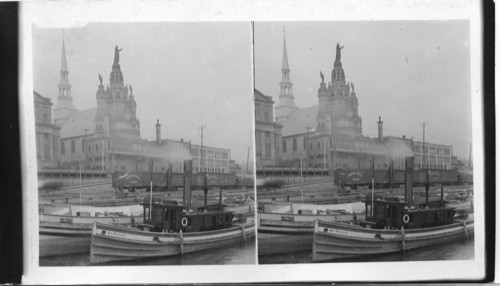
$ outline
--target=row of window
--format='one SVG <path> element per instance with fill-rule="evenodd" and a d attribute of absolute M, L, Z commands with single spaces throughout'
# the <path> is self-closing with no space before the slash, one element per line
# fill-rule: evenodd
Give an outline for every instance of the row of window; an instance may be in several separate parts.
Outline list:
<path fill-rule="evenodd" d="M 434 147 L 428 146 L 413 145 L 413 147 L 412 148 L 415 153 L 435 153 L 439 155 L 451 155 L 451 149 L 449 148 Z"/>
<path fill-rule="evenodd" d="M 200 152 L 203 156 L 210 157 L 227 159 L 229 158 L 229 153 L 224 151 L 223 152 L 219 151 L 207 150 L 203 150 L 201 153 L 199 149 L 191 149 L 190 153 L 194 156 L 199 156 Z"/>

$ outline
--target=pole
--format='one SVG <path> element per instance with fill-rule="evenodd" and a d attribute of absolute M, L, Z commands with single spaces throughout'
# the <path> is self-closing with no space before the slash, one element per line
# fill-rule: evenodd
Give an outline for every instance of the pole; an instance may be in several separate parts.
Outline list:
<path fill-rule="evenodd" d="M 101 140 L 101 170 L 104 171 L 104 140 Z"/>
<path fill-rule="evenodd" d="M 247 158 L 246 171 L 247 175 L 249 172 L 249 153 L 250 147 L 247 147 Z"/>
<path fill-rule="evenodd" d="M 151 170 L 151 174 L 150 191 L 150 204 L 149 213 L 149 217 L 151 220 L 152 206 L 152 198 L 153 192 L 152 194 L 153 188 L 153 162 L 152 160 L 150 166 Z"/>
<path fill-rule="evenodd" d="M 302 162 L 303 158 L 301 156 L 300 159 L 300 182 L 301 188 L 300 186 L 301 190 L 301 200 L 303 204 L 303 190 L 302 175 Z"/>
<path fill-rule="evenodd" d="M 80 159 L 79 178 L 80 176 L 79 185 L 79 189 L 80 201 L 80 205 L 82 205 L 82 192 L 81 194 L 82 190 L 82 166 L 83 164 L 81 160 Z"/>
<path fill-rule="evenodd" d="M 423 168 L 426 169 L 426 165 L 425 164 L 427 161 L 425 149 L 425 128 L 426 124 L 429 124 L 426 122 L 422 122 L 421 125 L 423 128 L 423 142 L 422 146 L 423 150 L 423 157 L 422 161 L 423 165 Z"/>
<path fill-rule="evenodd" d="M 470 143 L 470 147 L 469 160 L 469 170 L 471 169 L 472 163 L 472 143 Z"/>
<path fill-rule="evenodd" d="M 201 125 L 203 126 L 200 126 L 201 130 L 201 149 L 200 147 L 201 153 L 201 163 L 200 161 L 201 172 L 204 172 L 203 165 L 204 167 L 204 163 L 203 146 L 203 130 L 205 126 Z"/>
<path fill-rule="evenodd" d="M 372 161 L 372 193 L 371 210 L 371 216 L 373 217 L 374 200 L 374 166 L 375 160 L 373 156 Z"/>
<path fill-rule="evenodd" d="M 323 141 L 323 168 L 326 168 L 326 136 Z"/>

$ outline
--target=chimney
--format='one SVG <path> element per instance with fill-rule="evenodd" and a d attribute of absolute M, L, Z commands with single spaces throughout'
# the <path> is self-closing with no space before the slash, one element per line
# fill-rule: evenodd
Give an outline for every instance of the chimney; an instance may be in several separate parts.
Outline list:
<path fill-rule="evenodd" d="M 411 207 L 413 204 L 413 157 L 405 157 L 405 200 Z"/>
<path fill-rule="evenodd" d="M 193 161 L 191 160 L 184 160 L 184 185 L 183 200 L 183 204 L 186 205 L 187 209 L 191 209 L 191 189 L 192 165 Z"/>
<path fill-rule="evenodd" d="M 378 124 L 378 137 L 379 141 L 383 141 L 383 121 L 381 121 L 381 117 L 379 115 L 379 121 L 377 122 Z"/>
<path fill-rule="evenodd" d="M 160 144 L 161 142 L 161 124 L 159 123 L 159 119 L 157 119 L 156 130 L 156 140 L 157 144 Z"/>

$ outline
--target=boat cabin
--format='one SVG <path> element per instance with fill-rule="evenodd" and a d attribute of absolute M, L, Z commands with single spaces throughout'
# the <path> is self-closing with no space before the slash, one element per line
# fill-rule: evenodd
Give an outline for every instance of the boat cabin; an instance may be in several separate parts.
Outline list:
<path fill-rule="evenodd" d="M 396 197 L 391 197 L 384 199 L 374 199 L 373 204 L 371 199 L 365 201 L 366 221 L 361 222 L 361 226 L 382 229 L 382 228 L 397 229 L 403 227 L 406 229 L 431 227 L 449 224 L 452 223 L 455 212 L 454 208 L 409 208 L 406 202 Z"/>
<path fill-rule="evenodd" d="M 185 212 L 185 206 L 177 203 L 176 201 L 153 198 L 151 205 L 148 197 L 146 197 L 143 204 L 144 212 L 144 223 L 139 225 L 140 229 L 158 232 L 178 232 L 181 230 L 184 232 L 193 232 L 213 230 L 228 228 L 232 226 L 231 224 L 235 213 L 228 211 L 219 211 Z"/>

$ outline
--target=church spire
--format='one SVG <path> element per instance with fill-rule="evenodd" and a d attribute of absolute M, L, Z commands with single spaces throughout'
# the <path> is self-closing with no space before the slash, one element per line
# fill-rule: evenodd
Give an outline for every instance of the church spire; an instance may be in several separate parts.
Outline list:
<path fill-rule="evenodd" d="M 286 32 L 284 28 L 284 37 L 283 54 L 282 67 L 282 71 L 285 70 L 290 70 L 289 67 L 287 52 L 286 41 Z"/>
<path fill-rule="evenodd" d="M 59 92 L 57 105 L 54 111 L 54 122 L 60 126 L 63 126 L 71 114 L 77 110 L 74 107 L 72 102 L 71 91 L 71 87 L 68 76 L 69 72 L 67 64 L 66 52 L 65 47 L 64 33 L 63 31 L 62 52 L 61 58 L 60 77 L 60 81 L 58 85 Z"/>
<path fill-rule="evenodd" d="M 276 121 L 281 122 L 286 121 L 290 115 L 294 110 L 298 109 L 294 101 L 294 96 L 292 90 L 293 84 L 290 79 L 290 70 L 289 66 L 287 50 L 285 34 L 286 32 L 284 27 L 283 31 L 284 35 L 283 49 L 282 73 L 282 78 L 279 84 L 280 88 L 279 102 L 276 108 Z"/>
<path fill-rule="evenodd" d="M 281 91 L 280 92 L 280 98 L 285 97 L 293 98 L 292 88 L 293 84 L 290 79 L 290 70 L 289 66 L 287 50 L 286 43 L 286 32 L 284 27 L 283 31 L 284 35 L 283 49 L 283 53 L 282 70 L 281 68 L 282 74 L 282 78 L 280 82 Z"/>
<path fill-rule="evenodd" d="M 68 75 L 69 73 L 67 65 L 66 52 L 65 47 L 64 34 L 63 32 L 62 53 L 61 60 L 60 77 L 61 75 L 59 86 L 58 84 L 59 92 L 58 99 L 65 98 L 71 99 L 71 84 L 70 86 Z"/>
<path fill-rule="evenodd" d="M 62 53 L 61 68 L 61 72 L 64 71 L 68 72 L 67 63 L 65 47 L 65 43 L 64 38 L 63 36 Z"/>

